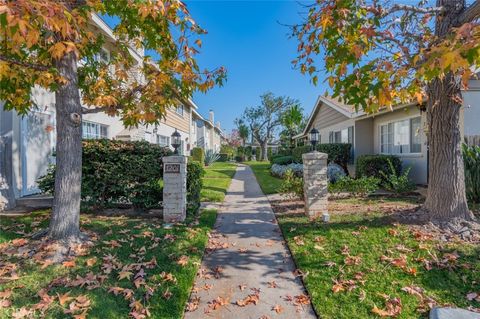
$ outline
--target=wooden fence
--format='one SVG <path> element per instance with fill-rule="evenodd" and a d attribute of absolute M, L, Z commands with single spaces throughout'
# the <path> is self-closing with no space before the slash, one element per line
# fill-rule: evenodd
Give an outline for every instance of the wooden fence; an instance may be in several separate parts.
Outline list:
<path fill-rule="evenodd" d="M 480 146 L 480 135 L 471 135 L 469 136 L 465 136 L 465 143 L 470 146 L 472 146 L 477 145 L 475 146 Z"/>

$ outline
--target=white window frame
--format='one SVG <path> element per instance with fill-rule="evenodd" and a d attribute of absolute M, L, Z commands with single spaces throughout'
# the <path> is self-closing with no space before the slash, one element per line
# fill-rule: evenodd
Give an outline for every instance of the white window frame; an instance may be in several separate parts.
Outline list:
<path fill-rule="evenodd" d="M 108 64 L 110 61 L 110 51 L 105 48 L 102 47 L 98 53 L 96 55 L 95 53 L 94 59 L 97 61 L 102 62 Z M 105 53 L 106 57 L 107 57 L 106 60 L 102 58 L 102 57 L 101 53 Z"/>
<path fill-rule="evenodd" d="M 85 139 L 104 139 L 102 138 L 108 139 L 109 133 L 109 126 L 104 124 L 90 121 L 86 120 L 82 120 L 82 138 Z M 88 132 L 88 136 L 87 137 L 87 132 L 85 130 L 85 125 L 89 125 L 95 127 L 95 131 L 94 133 Z M 103 136 L 102 132 L 102 128 L 106 129 L 105 130 L 105 134 Z"/>
<path fill-rule="evenodd" d="M 159 134 L 157 134 L 156 139 L 157 144 L 163 147 L 169 147 L 170 145 L 170 136 L 163 135 Z M 166 143 L 162 143 L 161 140 L 163 137 L 166 141 Z"/>
<path fill-rule="evenodd" d="M 184 105 L 182 104 L 180 104 L 176 106 L 175 113 L 180 116 L 183 117 L 184 115 Z M 180 110 L 182 111 L 179 111 Z"/>
<path fill-rule="evenodd" d="M 379 153 L 382 154 L 403 156 L 406 155 L 417 155 L 422 154 L 422 144 L 421 139 L 419 144 L 421 149 L 417 152 L 411 152 L 412 146 L 412 120 L 419 118 L 420 122 L 419 128 L 421 131 L 422 124 L 421 115 L 416 115 L 396 120 L 394 120 L 378 124 L 379 144 Z M 408 152 L 395 152 L 395 142 L 396 138 L 395 131 L 396 124 L 404 121 L 408 121 L 408 135 L 406 138 L 408 141 Z M 387 134 L 383 134 L 387 136 L 391 134 L 391 143 L 382 144 L 382 131 L 383 127 L 387 127 Z M 391 145 L 391 151 L 383 151 L 382 148 L 383 145 Z M 388 132 L 390 126 L 391 126 L 392 132 Z M 422 134 L 419 131 L 418 134 Z"/>

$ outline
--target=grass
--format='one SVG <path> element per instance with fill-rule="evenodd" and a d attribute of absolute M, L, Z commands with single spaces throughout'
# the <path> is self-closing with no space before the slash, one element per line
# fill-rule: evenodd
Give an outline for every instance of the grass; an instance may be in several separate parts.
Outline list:
<path fill-rule="evenodd" d="M 266 194 L 273 194 L 278 193 L 278 189 L 279 189 L 282 183 L 282 179 L 275 177 L 270 174 L 270 170 L 271 164 L 268 162 L 252 161 L 244 163 L 251 167 L 262 190 Z"/>
<path fill-rule="evenodd" d="M 95 233 L 99 238 L 85 256 L 76 257 L 74 266 L 52 265 L 42 268 L 32 257 L 25 258 L 4 254 L 12 245 L 12 240 L 23 237 L 27 234 L 47 226 L 49 211 L 40 211 L 24 217 L 1 217 L 0 248 L 2 255 L 0 262 L 0 291 L 12 290 L 11 300 L 11 305 L 4 308 L 0 307 L 0 318 L 9 318 L 22 307 L 29 310 L 42 299 L 36 294 L 42 289 L 47 289 L 47 293 L 54 299 L 43 314 L 37 309 L 34 317 L 57 318 L 71 318 L 72 314 L 68 315 L 64 313 L 73 299 L 62 306 L 57 296 L 69 292 L 71 297 L 86 296 L 90 301 L 87 318 L 130 318 L 131 304 L 135 299 L 148 308 L 153 318 L 181 318 L 199 266 L 208 238 L 207 233 L 213 227 L 216 217 L 216 211 L 203 211 L 198 221 L 187 226 L 177 225 L 170 229 L 164 229 L 161 223 L 155 219 L 136 219 L 121 217 L 106 217 L 90 215 L 82 215 L 81 220 L 82 228 Z M 89 285 L 68 287 L 63 283 L 57 285 L 53 284 L 55 279 L 68 279 L 83 278 L 89 273 L 105 276 L 103 282 L 89 290 Z M 141 267 L 134 266 L 151 260 L 156 259 L 157 265 L 152 268 L 142 266 L 145 282 L 136 288 L 133 281 Z M 18 280 L 7 280 L 4 267 L 10 263 L 16 265 Z M 116 295 L 108 290 L 112 287 L 130 288 L 134 294 L 128 299 L 121 294 Z M 131 278 L 119 279 L 118 275 L 124 266 L 133 266 Z M 106 269 L 108 255 L 115 256 L 114 268 L 109 274 Z M 187 256 L 186 264 L 179 264 L 180 256 Z M 173 275 L 172 280 L 166 280 L 162 273 Z M 87 260 L 96 261 L 93 265 L 87 266 Z M 151 296 L 147 298 L 149 288 L 153 291 Z"/>
<path fill-rule="evenodd" d="M 472 292 L 480 292 L 480 283 L 477 278 L 480 271 L 480 247 L 464 243 L 438 242 L 428 236 L 427 232 L 423 238 L 411 228 L 404 225 L 392 225 L 382 210 L 382 202 L 397 209 L 412 202 L 398 199 L 380 200 L 335 200 L 336 212 L 331 213 L 331 222 L 327 224 L 311 221 L 302 214 L 283 213 L 278 216 L 279 224 L 299 269 L 307 274 L 304 281 L 315 308 L 321 318 L 376 318 L 372 308 L 386 309 L 387 302 L 385 295 L 401 299 L 401 311 L 397 318 L 427 318 L 427 312 L 419 312 L 418 306 L 428 312 L 427 298 L 432 298 L 438 305 L 452 305 L 464 308 L 471 307 L 480 308 L 480 302 L 467 300 L 466 295 Z M 408 263 L 404 266 L 387 261 L 381 261 L 381 257 L 398 258 L 404 255 Z M 402 288 L 410 286 L 423 288 L 422 297 L 405 292 Z M 348 260 L 348 256 L 359 256 L 358 264 L 352 264 L 352 259 Z M 345 290 L 334 293 L 334 283 L 340 283 L 336 288 L 341 287 Z M 428 271 L 427 262 L 432 266 Z M 349 282 L 353 288 L 349 292 Z"/>
<path fill-rule="evenodd" d="M 205 168 L 206 173 L 203 179 L 203 188 L 201 192 L 201 201 L 214 202 L 221 202 L 224 200 L 227 190 L 230 185 L 231 180 L 235 174 L 236 169 L 236 165 L 234 163 L 222 162 L 216 162 L 211 165 Z"/>

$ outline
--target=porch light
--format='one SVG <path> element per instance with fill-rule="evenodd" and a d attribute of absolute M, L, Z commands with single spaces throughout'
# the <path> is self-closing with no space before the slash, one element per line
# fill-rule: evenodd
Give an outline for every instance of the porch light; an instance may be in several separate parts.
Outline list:
<path fill-rule="evenodd" d="M 317 129 L 313 128 L 312 129 L 309 133 L 309 138 L 310 142 L 312 145 L 314 149 L 319 140 L 319 131 Z"/>
<path fill-rule="evenodd" d="M 171 145 L 174 149 L 174 154 L 177 154 L 178 156 L 178 149 L 181 145 L 181 136 L 179 132 L 178 132 L 176 128 L 175 131 L 171 136 Z"/>

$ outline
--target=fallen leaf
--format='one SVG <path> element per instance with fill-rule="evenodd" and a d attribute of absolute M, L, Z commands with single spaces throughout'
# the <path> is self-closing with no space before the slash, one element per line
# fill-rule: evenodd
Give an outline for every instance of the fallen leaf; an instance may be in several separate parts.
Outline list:
<path fill-rule="evenodd" d="M 69 261 L 64 261 L 62 264 L 63 266 L 68 268 L 70 267 L 74 267 L 76 266 L 75 261 L 71 260 Z"/>
<path fill-rule="evenodd" d="M 94 258 L 90 258 L 86 260 L 86 265 L 90 267 L 94 265 L 95 265 L 96 261 L 97 263 L 97 258 L 93 257 Z"/>
<path fill-rule="evenodd" d="M 72 297 L 70 297 L 70 292 L 68 292 L 66 293 L 61 295 L 57 294 L 60 305 L 62 305 L 62 306 L 70 300 L 74 298 Z"/>
<path fill-rule="evenodd" d="M 284 309 L 283 308 L 282 306 L 277 304 L 278 305 L 276 305 L 271 309 L 274 311 L 278 314 L 282 313 Z"/>

